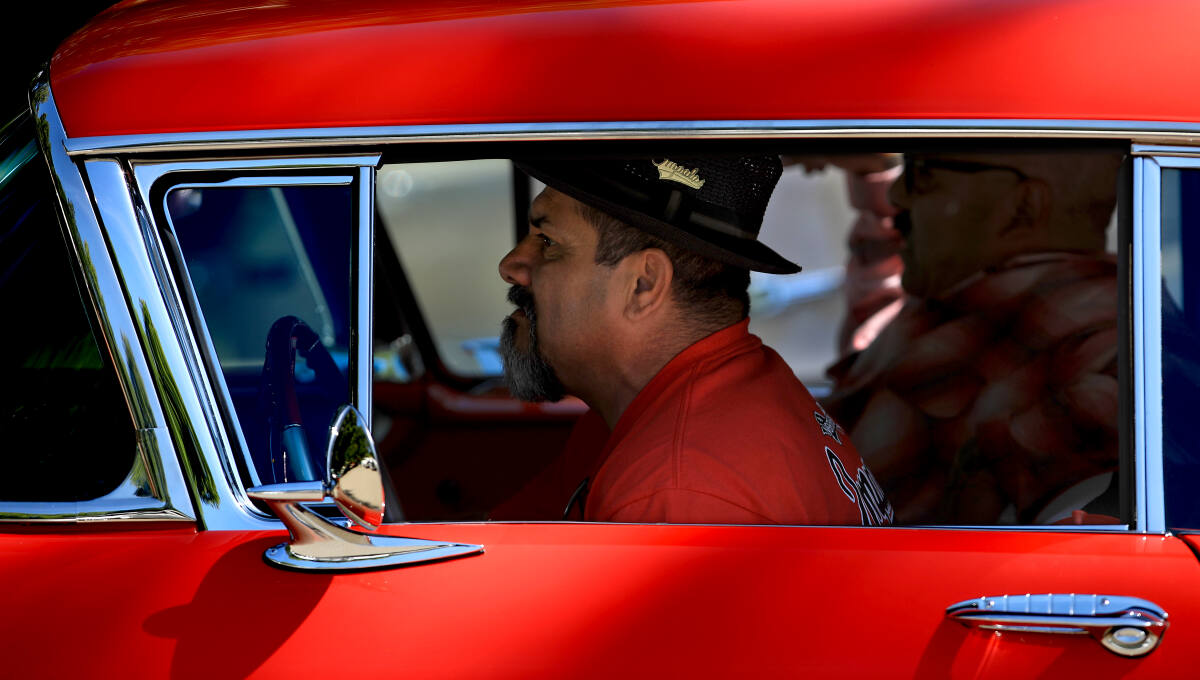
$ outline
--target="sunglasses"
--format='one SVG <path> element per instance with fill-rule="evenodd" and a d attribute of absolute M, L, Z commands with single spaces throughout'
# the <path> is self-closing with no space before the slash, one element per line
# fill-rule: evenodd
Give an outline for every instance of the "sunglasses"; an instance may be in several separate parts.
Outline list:
<path fill-rule="evenodd" d="M 904 161 L 904 167 L 902 177 L 906 191 L 910 194 L 926 193 L 934 188 L 932 171 L 937 170 L 964 173 L 976 173 L 999 170 L 1014 173 L 1020 181 L 1030 179 L 1025 173 L 1014 167 L 973 161 L 911 157 L 906 155 Z"/>

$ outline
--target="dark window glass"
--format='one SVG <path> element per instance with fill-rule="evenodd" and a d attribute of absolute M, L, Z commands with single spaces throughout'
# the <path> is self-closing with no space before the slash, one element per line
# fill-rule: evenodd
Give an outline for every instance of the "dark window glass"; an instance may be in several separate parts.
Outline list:
<path fill-rule="evenodd" d="M 1200 423 L 1195 410 L 1200 401 L 1200 268 L 1200 235 L 1195 230 L 1200 221 L 1200 170 L 1166 170 L 1161 175 L 1162 199 L 1162 268 L 1163 272 L 1162 315 L 1163 353 L 1162 359 L 1164 478 L 1166 499 L 1166 520 L 1170 528 L 1200 528 L 1200 502 L 1195 494 L 1194 483 L 1200 476 Z"/>
<path fill-rule="evenodd" d="M 354 204 L 352 186 L 336 185 L 223 187 L 198 185 L 176 187 L 166 195 L 167 208 L 249 452 L 261 484 L 321 478 L 329 425 L 337 407 L 349 401 L 347 380 L 351 321 L 351 247 L 354 231 Z"/>
<path fill-rule="evenodd" d="M 114 490 L 129 474 L 135 462 L 136 440 L 127 407 L 114 372 L 91 331 L 56 214 L 50 178 L 35 144 L 28 120 L 19 122 L 0 132 L 0 235 L 0 318 L 4 329 L 0 355 L 0 440 L 4 471 L 0 478 L 0 501 L 74 501 L 96 498 Z"/>

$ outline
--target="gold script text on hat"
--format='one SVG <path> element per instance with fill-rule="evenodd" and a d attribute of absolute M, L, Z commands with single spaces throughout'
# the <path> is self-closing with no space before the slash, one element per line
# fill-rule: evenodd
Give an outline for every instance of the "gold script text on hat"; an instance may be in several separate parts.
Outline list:
<path fill-rule="evenodd" d="M 672 161 L 664 159 L 661 163 L 651 162 L 659 170 L 659 179 L 669 180 L 681 183 L 694 189 L 699 189 L 704 185 L 705 181 L 698 176 L 698 169 L 687 169 Z"/>

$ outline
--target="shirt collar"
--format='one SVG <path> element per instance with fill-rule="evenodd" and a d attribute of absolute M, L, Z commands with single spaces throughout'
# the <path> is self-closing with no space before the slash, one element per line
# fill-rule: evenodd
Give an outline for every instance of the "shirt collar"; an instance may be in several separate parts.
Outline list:
<path fill-rule="evenodd" d="M 696 364 L 725 354 L 744 351 L 761 345 L 761 340 L 748 331 L 749 318 L 746 318 L 711 334 L 692 344 L 674 357 L 643 387 L 621 415 L 613 429 L 606 448 L 610 450 L 626 436 L 643 414 L 657 399 L 664 392 Z"/>

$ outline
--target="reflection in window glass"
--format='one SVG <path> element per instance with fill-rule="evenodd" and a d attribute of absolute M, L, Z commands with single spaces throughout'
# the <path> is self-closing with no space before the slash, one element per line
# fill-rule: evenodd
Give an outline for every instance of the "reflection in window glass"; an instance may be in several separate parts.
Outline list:
<path fill-rule="evenodd" d="M 1164 169 L 1161 174 L 1161 225 L 1163 285 L 1162 298 L 1162 361 L 1164 478 L 1167 526 L 1174 528 L 1200 528 L 1200 507 L 1194 489 L 1195 480 L 1200 478 L 1200 451 L 1195 443 L 1200 440 L 1200 420 L 1196 417 L 1195 406 L 1200 403 L 1200 273 L 1200 237 L 1194 228 L 1200 220 L 1200 170 Z"/>
<path fill-rule="evenodd" d="M 323 477 L 323 455 L 328 427 L 337 407 L 348 402 L 348 373 L 351 308 L 351 246 L 354 236 L 352 187 L 348 184 L 331 186 L 239 187 L 190 186 L 173 189 L 165 199 L 186 266 L 245 439 L 262 484 Z"/>
<path fill-rule="evenodd" d="M 851 185 L 850 202 L 861 214 L 849 237 L 852 256 L 846 279 L 851 314 L 843 338 L 847 355 L 829 370 L 835 384 L 823 405 L 841 423 L 887 493 L 901 524 L 1121 524 L 1116 478 L 1119 444 L 1117 259 L 1106 248 L 1123 149 L 957 149 L 906 150 L 900 167 L 864 172 L 861 179 L 880 178 L 873 187 Z M 881 324 L 853 313 L 858 302 L 874 312 L 893 311 Z M 867 169 L 869 157 L 844 157 L 838 162 Z M 862 220 L 880 217 L 879 229 Z"/>
<path fill-rule="evenodd" d="M 787 163 L 768 205 L 759 239 L 786 258 L 801 265 L 804 271 L 792 275 L 751 274 L 751 331 L 779 353 L 814 395 L 821 396 L 829 391 L 824 369 L 835 361 L 839 353 L 838 330 L 847 309 L 844 288 L 848 234 L 857 217 L 848 200 L 845 174 L 830 166 L 818 172 L 807 172 L 803 163 Z"/>
<path fill-rule="evenodd" d="M 80 501 L 100 497 L 114 490 L 131 473 L 137 450 L 132 422 L 112 365 L 102 353 L 88 321 L 55 212 L 51 181 L 33 139 L 31 126 L 8 127 L 0 149 L 0 316 L 6 325 L 0 359 L 0 438 L 4 473 L 0 478 L 0 501 Z M 86 275 L 93 275 L 86 250 L 83 254 Z"/>
<path fill-rule="evenodd" d="M 385 165 L 378 174 L 376 195 L 383 224 L 392 240 L 443 363 L 456 374 L 467 376 L 497 376 L 502 374 L 497 341 L 502 320 L 512 309 L 505 299 L 507 287 L 497 273 L 497 264 L 514 244 L 512 166 L 508 160 L 483 160 Z"/>

